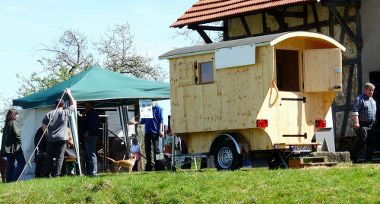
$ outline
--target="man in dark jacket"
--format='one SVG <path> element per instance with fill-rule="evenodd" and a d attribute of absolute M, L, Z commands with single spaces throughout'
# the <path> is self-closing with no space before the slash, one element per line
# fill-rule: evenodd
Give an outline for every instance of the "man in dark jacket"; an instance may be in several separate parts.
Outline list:
<path fill-rule="evenodd" d="M 40 127 L 37 131 L 34 138 L 34 143 L 37 148 L 36 150 L 35 163 L 36 161 L 35 176 L 36 178 L 47 177 L 49 176 L 48 155 L 47 157 L 47 139 L 42 127 Z"/>
<path fill-rule="evenodd" d="M 363 94 L 360 95 L 355 99 L 352 110 L 353 112 L 354 128 L 356 133 L 357 139 L 354 143 L 351 152 L 351 158 L 353 162 L 357 162 L 358 155 L 361 149 L 365 146 L 366 148 L 365 160 L 368 162 L 372 162 L 372 158 L 374 141 L 373 141 L 375 136 L 374 131 L 375 130 L 374 125 L 376 121 L 376 103 L 372 96 L 376 87 L 370 83 L 366 83 L 364 89 Z"/>
<path fill-rule="evenodd" d="M 83 139 L 86 151 L 86 157 L 87 155 L 86 164 L 86 174 L 90 176 L 96 176 L 97 174 L 97 163 L 96 148 L 97 140 L 99 136 L 100 132 L 99 131 L 99 115 L 95 109 L 94 110 L 94 106 L 92 102 L 85 102 L 84 105 L 85 109 L 82 115 L 83 119 L 82 123 L 83 127 Z"/>

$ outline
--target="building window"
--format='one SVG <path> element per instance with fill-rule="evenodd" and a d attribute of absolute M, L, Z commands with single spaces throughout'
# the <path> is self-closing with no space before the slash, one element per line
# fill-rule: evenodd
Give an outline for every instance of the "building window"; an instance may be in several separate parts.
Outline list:
<path fill-rule="evenodd" d="M 199 84 L 203 84 L 212 83 L 214 82 L 213 62 L 202 62 L 204 63 L 199 63 Z"/>

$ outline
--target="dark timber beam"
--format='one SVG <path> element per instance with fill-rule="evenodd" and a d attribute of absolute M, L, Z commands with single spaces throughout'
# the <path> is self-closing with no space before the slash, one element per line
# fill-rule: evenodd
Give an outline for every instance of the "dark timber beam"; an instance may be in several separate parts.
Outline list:
<path fill-rule="evenodd" d="M 268 14 L 274 16 L 274 17 L 278 23 L 280 27 L 280 30 L 283 31 L 288 31 L 289 29 L 288 25 L 285 21 L 284 12 L 285 14 L 286 10 L 282 11 L 274 10 L 272 10 L 268 12 Z"/>
<path fill-rule="evenodd" d="M 334 32 L 335 28 L 334 30 L 335 21 L 334 17 L 331 11 L 329 11 L 329 20 L 328 18 L 329 26 L 328 24 L 329 28 L 329 35 L 330 37 L 334 37 L 335 31 Z"/>
<path fill-rule="evenodd" d="M 335 17 L 338 22 L 341 26 L 342 28 L 345 32 L 350 38 L 354 43 L 358 49 L 361 49 L 363 45 L 362 43 L 362 39 L 359 36 L 355 35 L 353 31 L 352 31 L 344 20 L 339 13 L 336 8 L 332 6 L 328 6 L 328 7 L 330 11 Z"/>
<path fill-rule="evenodd" d="M 263 33 L 267 33 L 268 29 L 267 28 L 266 13 L 264 11 L 262 14 L 262 21 L 263 29 Z"/>
<path fill-rule="evenodd" d="M 350 7 L 346 6 L 345 5 L 343 18 L 346 18 L 348 16 L 348 12 L 349 8 Z M 342 45 L 344 42 L 345 32 L 341 32 L 340 37 L 340 41 L 339 41 Z"/>
<path fill-rule="evenodd" d="M 354 70 L 356 65 L 352 65 L 350 68 L 349 72 L 347 88 L 345 89 L 347 90 L 346 101 L 345 105 L 346 107 L 344 111 L 343 121 L 342 126 L 341 132 L 341 136 L 345 136 L 348 120 L 350 110 L 351 110 L 350 106 L 351 102 L 352 89 L 353 79 Z"/>
<path fill-rule="evenodd" d="M 357 80 L 358 84 L 357 89 L 358 92 L 356 93 L 361 93 L 362 85 L 363 85 L 362 82 L 362 47 L 359 47 L 357 51 L 357 58 L 359 62 L 357 64 L 357 72 L 358 76 Z M 356 33 L 359 38 L 362 39 L 362 34 L 361 17 L 361 11 L 359 6 L 357 6 L 356 9 Z"/>
<path fill-rule="evenodd" d="M 240 18 L 242 22 L 244 28 L 247 35 L 250 36 L 251 35 L 251 31 L 250 30 L 247 22 L 244 16 L 241 16 Z"/>
<path fill-rule="evenodd" d="M 303 12 L 299 12 L 287 11 L 288 12 L 284 13 L 284 17 L 300 18 L 303 18 L 304 17 L 304 13 Z"/>
<path fill-rule="evenodd" d="M 266 30 L 268 31 L 262 33 L 256 34 L 249 36 L 243 35 L 239 36 L 229 37 L 228 40 L 240 39 L 246 37 L 252 37 L 270 34 L 273 34 L 283 32 L 283 30 L 270 31 Z M 319 21 L 319 25 L 322 27 L 320 28 L 328 26 L 333 30 L 328 31 L 333 33 L 329 35 L 333 37 L 334 26 L 336 23 L 335 21 L 330 19 L 330 20 Z M 289 27 L 288 30 L 290 31 L 294 31 L 305 30 L 305 25 L 298 25 L 300 26 Z M 355 16 L 350 16 L 345 19 L 346 22 L 355 22 L 356 18 Z M 316 24 L 314 23 L 308 23 L 307 26 L 310 29 L 316 28 Z"/>
<path fill-rule="evenodd" d="M 345 105 L 335 105 L 334 107 L 334 111 L 337 112 L 344 112 L 347 108 L 347 106 Z"/>
<path fill-rule="evenodd" d="M 334 100 L 331 107 L 332 111 L 333 127 L 334 138 L 335 138 L 337 130 L 335 129 L 337 129 L 336 126 L 336 112 L 338 112 L 336 109 L 337 105 L 336 104 L 336 99 L 334 99 Z"/>
<path fill-rule="evenodd" d="M 316 25 L 317 32 L 321 33 L 319 32 L 321 32 L 321 26 L 319 24 L 319 20 L 318 13 L 316 8 L 316 4 L 311 4 L 312 9 L 313 13 L 314 21 Z"/>
<path fill-rule="evenodd" d="M 308 30 L 308 8 L 306 7 L 309 7 L 305 4 L 304 6 L 303 4 L 303 11 L 304 19 L 303 17 L 304 30 Z"/>
<path fill-rule="evenodd" d="M 323 0 L 322 3 L 323 6 L 359 6 L 361 5 L 361 1 L 359 0 Z"/>
<path fill-rule="evenodd" d="M 213 42 L 212 41 L 208 35 L 206 34 L 204 30 L 199 29 L 195 29 L 200 35 L 203 39 L 205 42 L 205 43 L 209 44 Z"/>
<path fill-rule="evenodd" d="M 225 41 L 229 39 L 228 24 L 228 19 L 225 19 L 223 22 L 223 30 L 224 28 L 223 33 L 223 41 Z"/>
<path fill-rule="evenodd" d="M 224 27 L 222 26 L 211 26 L 195 25 L 189 25 L 188 28 L 194 30 L 199 30 L 197 29 L 203 30 L 218 31 L 224 31 Z"/>
<path fill-rule="evenodd" d="M 352 58 L 350 59 L 344 59 L 342 63 L 343 63 L 343 66 L 352 65 L 357 64 L 361 61 L 356 58 Z"/>

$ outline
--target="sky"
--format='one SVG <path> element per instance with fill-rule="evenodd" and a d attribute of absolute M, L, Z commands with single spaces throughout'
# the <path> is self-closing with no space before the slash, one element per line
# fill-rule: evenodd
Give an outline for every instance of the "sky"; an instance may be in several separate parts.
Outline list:
<path fill-rule="evenodd" d="M 0 97 L 11 98 L 17 98 L 17 91 L 20 86 L 19 79 L 15 78 L 17 74 L 27 77 L 33 72 L 39 72 L 43 70 L 37 62 L 41 57 L 43 53 L 37 51 L 39 44 L 53 45 L 65 30 L 74 30 L 87 36 L 87 40 L 94 42 L 110 28 L 118 24 L 129 23 L 134 39 L 135 48 L 139 54 L 146 55 L 154 59 L 154 64 L 158 64 L 168 71 L 168 62 L 164 60 L 158 60 L 158 56 L 172 49 L 192 45 L 182 37 L 175 37 L 178 29 L 170 28 L 171 24 L 198 0 L 110 0 L 106 1 L 94 0 L 63 0 L 1 0 L 0 5 L 0 88 Z"/>

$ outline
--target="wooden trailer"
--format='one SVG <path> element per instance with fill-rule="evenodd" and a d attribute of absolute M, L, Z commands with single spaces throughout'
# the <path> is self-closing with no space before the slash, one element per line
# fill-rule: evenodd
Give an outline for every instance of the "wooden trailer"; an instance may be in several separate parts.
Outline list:
<path fill-rule="evenodd" d="M 318 144 L 312 141 L 315 133 L 326 125 L 326 116 L 337 92 L 342 90 L 342 56 L 341 51 L 346 51 L 344 47 L 335 40 L 322 34 L 307 32 L 289 32 L 241 39 L 176 49 L 163 54 L 160 58 L 170 60 L 170 73 L 172 132 L 181 137 L 186 144 L 189 154 L 206 154 L 214 157 L 215 165 L 218 169 L 235 169 L 241 167 L 243 157 L 255 154 L 265 154 L 270 164 L 274 167 L 287 164 L 287 159 L 292 155 L 309 152 Z"/>

